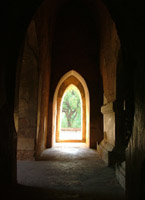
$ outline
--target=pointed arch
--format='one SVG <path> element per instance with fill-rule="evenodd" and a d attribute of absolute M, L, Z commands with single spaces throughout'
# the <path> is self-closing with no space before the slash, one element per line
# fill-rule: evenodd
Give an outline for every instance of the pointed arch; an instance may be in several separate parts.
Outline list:
<path fill-rule="evenodd" d="M 83 118 L 82 130 L 83 132 L 83 138 L 81 142 L 82 142 L 86 143 L 87 147 L 89 147 L 90 141 L 90 101 L 88 88 L 86 83 L 84 79 L 80 74 L 73 70 L 72 70 L 68 72 L 67 72 L 59 81 L 54 94 L 53 103 L 52 129 L 52 145 L 53 147 L 57 140 L 58 143 L 59 141 L 59 137 L 58 139 L 59 133 L 60 115 L 60 106 L 62 99 L 64 93 L 67 87 L 71 84 L 75 85 L 78 89 L 80 92 L 82 100 Z"/>

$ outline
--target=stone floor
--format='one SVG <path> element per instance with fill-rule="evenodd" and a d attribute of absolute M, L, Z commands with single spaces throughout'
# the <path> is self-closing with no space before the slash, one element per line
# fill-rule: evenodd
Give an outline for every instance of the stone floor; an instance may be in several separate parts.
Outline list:
<path fill-rule="evenodd" d="M 17 169 L 18 179 L 19 184 L 15 191 L 14 199 L 39 200 L 98 200 L 125 200 L 125 193 L 118 182 L 115 177 L 114 170 L 106 166 L 104 162 L 101 160 L 96 151 L 91 149 L 74 147 L 75 148 L 65 147 L 55 147 L 44 151 L 39 161 L 18 161 Z"/>

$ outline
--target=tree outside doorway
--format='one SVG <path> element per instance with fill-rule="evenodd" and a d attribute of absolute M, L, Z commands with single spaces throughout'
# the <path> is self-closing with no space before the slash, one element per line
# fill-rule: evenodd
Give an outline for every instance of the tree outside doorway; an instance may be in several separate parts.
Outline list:
<path fill-rule="evenodd" d="M 71 139 L 82 139 L 81 129 L 82 119 L 82 102 L 80 93 L 78 89 L 74 85 L 70 85 L 65 92 L 62 100 L 61 111 L 61 131 L 60 138 Z"/>

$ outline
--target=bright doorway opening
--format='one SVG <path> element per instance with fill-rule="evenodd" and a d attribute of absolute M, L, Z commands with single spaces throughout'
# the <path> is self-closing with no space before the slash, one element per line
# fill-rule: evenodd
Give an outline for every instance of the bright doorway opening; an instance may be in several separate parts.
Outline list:
<path fill-rule="evenodd" d="M 79 147 L 82 146 L 89 147 L 90 145 L 90 108 L 89 93 L 86 82 L 80 74 L 73 70 L 71 70 L 62 77 L 59 82 L 57 86 L 54 94 L 53 105 L 53 110 L 52 133 L 52 146 L 75 146 Z"/>
<path fill-rule="evenodd" d="M 72 84 L 70 85 L 69 85 L 64 93 L 61 104 L 61 109 L 60 120 L 61 118 L 59 140 L 64 140 L 62 141 L 69 140 L 82 140 L 82 123 L 83 119 L 82 114 L 82 100 L 80 92 L 76 86 Z"/>

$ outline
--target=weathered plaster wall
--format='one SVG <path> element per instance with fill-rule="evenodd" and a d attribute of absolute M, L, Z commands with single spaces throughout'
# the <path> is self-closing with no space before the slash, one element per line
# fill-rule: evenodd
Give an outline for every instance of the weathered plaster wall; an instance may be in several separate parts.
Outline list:
<path fill-rule="evenodd" d="M 39 50 L 39 66 L 40 70 L 39 75 L 39 81 L 38 102 L 38 107 L 37 126 L 36 147 L 36 158 L 37 160 L 44 149 L 45 149 L 47 145 L 48 125 L 48 120 L 49 100 L 49 95 L 50 81 L 51 61 L 51 53 L 52 43 L 53 37 L 52 39 L 53 34 L 54 16 L 54 12 L 53 5 L 54 7 L 54 2 L 44 1 L 44 2 L 36 12 L 34 17 L 36 25 L 36 30 L 38 38 Z"/>
<path fill-rule="evenodd" d="M 104 95 L 106 100 L 105 104 L 116 100 L 116 72 L 118 60 L 118 56 L 120 48 L 120 43 L 119 38 L 117 34 L 117 31 L 116 26 L 111 17 L 109 12 L 105 6 L 100 4 L 100 8 L 101 12 L 99 18 L 100 16 L 100 61 L 101 75 L 102 73 Z"/>
<path fill-rule="evenodd" d="M 104 138 L 102 142 L 98 146 L 98 151 L 104 160 L 108 165 L 112 165 L 114 161 L 112 161 L 112 157 L 110 154 L 116 146 L 116 140 L 117 136 L 116 127 L 116 116 L 117 112 L 115 108 L 117 97 L 116 92 L 117 94 L 117 87 L 116 83 L 117 77 L 117 70 L 119 57 L 120 47 L 120 43 L 116 28 L 116 26 L 113 20 L 112 19 L 110 14 L 106 7 L 100 2 L 99 4 L 98 4 L 101 11 L 101 13 L 98 9 L 98 14 L 100 22 L 99 42 L 100 46 L 99 52 L 100 64 L 100 68 L 102 77 L 103 85 L 103 92 L 104 92 L 103 96 L 104 100 L 101 109 L 101 111 L 103 115 L 103 124 Z"/>
<path fill-rule="evenodd" d="M 124 5 L 121 0 L 120 3 L 113 1 L 110 3 L 106 1 L 113 17 L 117 25 L 118 32 L 122 46 L 123 52 L 123 57 L 125 69 L 123 74 L 126 76 L 125 80 L 125 87 L 127 88 L 125 92 L 126 106 L 126 112 L 125 121 L 126 121 L 125 125 L 126 147 L 127 145 L 126 154 L 126 187 L 127 199 L 143 199 L 145 195 L 144 191 L 145 182 L 144 173 L 145 169 L 144 165 L 145 155 L 145 136 L 144 132 L 145 128 L 145 122 L 144 118 L 145 106 L 144 108 L 145 102 L 145 81 L 144 77 L 145 69 L 145 60 L 144 56 L 145 50 L 145 42 L 144 38 L 145 32 L 143 28 L 143 25 L 145 21 L 145 15 L 144 8 L 145 10 L 145 5 L 143 0 L 139 1 L 140 2 L 134 1 L 133 2 L 127 1 Z"/>
<path fill-rule="evenodd" d="M 35 143 L 37 124 L 37 114 L 38 92 L 38 46 L 35 25 L 34 21 L 32 21 L 28 29 L 25 41 L 24 48 L 23 57 L 22 55 L 20 62 L 19 60 L 18 66 L 20 69 L 19 78 L 18 97 L 19 97 L 17 101 L 18 105 L 18 125 L 17 136 L 18 139 L 17 144 L 17 158 L 20 159 L 33 159 L 34 157 L 35 147 Z"/>
<path fill-rule="evenodd" d="M 128 139 L 129 143 L 126 156 L 127 166 L 127 193 L 128 199 L 142 199 L 139 197 L 144 191 L 144 175 L 145 145 L 144 138 L 145 140 L 144 127 L 145 123 L 144 116 L 145 110 L 144 105 L 145 87 L 144 89 L 145 81 L 144 77 L 145 69 L 145 65 L 144 54 L 145 50 L 144 37 L 144 21 L 145 17 L 144 6 L 144 0 L 136 1 L 128 1 L 102 0 L 108 5 L 112 17 L 116 24 L 122 47 L 124 63 L 127 63 L 124 69 L 128 71 L 127 76 L 128 80 L 125 85 L 127 87 L 131 77 L 132 81 L 132 88 L 133 92 L 135 109 L 133 133 Z M 1 43 L 0 47 L 1 51 L 0 74 L 0 86 L 1 90 L 0 107 L 0 161 L 1 165 L 0 176 L 0 184 L 2 185 L 14 182 L 16 181 L 16 134 L 14 130 L 14 123 L 13 121 L 14 105 L 15 78 L 18 55 L 28 25 L 38 5 L 41 1 L 36 1 L 32 0 L 28 1 L 19 0 L 12 1 L 8 0 L 1 3 L 1 16 L 0 20 L 1 28 L 0 36 Z M 109 92 L 106 96 L 115 96 Z M 126 62 L 126 57 L 129 60 Z M 129 71 L 134 73 L 129 73 Z M 43 119 L 42 124 L 43 126 Z"/>
<path fill-rule="evenodd" d="M 102 77 L 103 85 L 103 96 L 104 100 L 101 109 L 103 116 L 103 133 L 104 131 L 103 139 L 99 145 L 98 143 L 97 149 L 102 158 L 106 163 L 107 165 L 115 167 L 116 175 L 121 185 L 125 188 L 125 162 L 122 164 L 123 161 L 125 161 L 125 149 L 123 146 L 125 140 L 124 135 L 124 129 L 122 128 L 124 125 L 123 97 L 122 91 L 126 90 L 123 83 L 122 84 L 123 69 L 121 53 L 121 47 L 120 42 L 115 23 L 110 15 L 109 11 L 101 1 L 98 1 L 97 8 L 98 14 L 99 34 L 99 41 L 100 69 Z"/>
<path fill-rule="evenodd" d="M 24 46 L 22 58 L 19 61 L 19 68 L 21 68 L 20 73 L 17 74 L 18 78 L 17 83 L 17 91 L 19 98 L 17 99 L 15 104 L 19 104 L 19 106 L 15 105 L 15 124 L 18 125 L 18 143 L 17 147 L 18 153 L 18 159 L 31 159 L 38 158 L 41 153 L 46 147 L 47 142 L 48 126 L 48 111 L 49 93 L 50 71 L 51 57 L 50 52 L 52 40 L 53 26 L 53 3 L 49 5 L 49 1 L 45 1 L 40 7 L 35 14 L 28 28 Z"/>
<path fill-rule="evenodd" d="M 144 76 L 145 60 L 143 54 L 142 55 L 141 51 L 139 56 L 136 60 L 134 68 L 134 111 L 134 121 L 132 131 L 130 137 L 129 135 L 127 150 L 126 148 L 127 169 L 127 175 L 126 179 L 127 189 L 127 197 L 128 199 L 132 198 L 137 199 L 142 199 L 145 195 L 145 189 L 144 191 L 145 185 L 145 173 L 144 175 L 145 169 L 145 164 L 144 166 L 145 160 L 145 119 L 144 115 L 145 109 L 145 94 L 144 96 L 145 88 Z"/>

